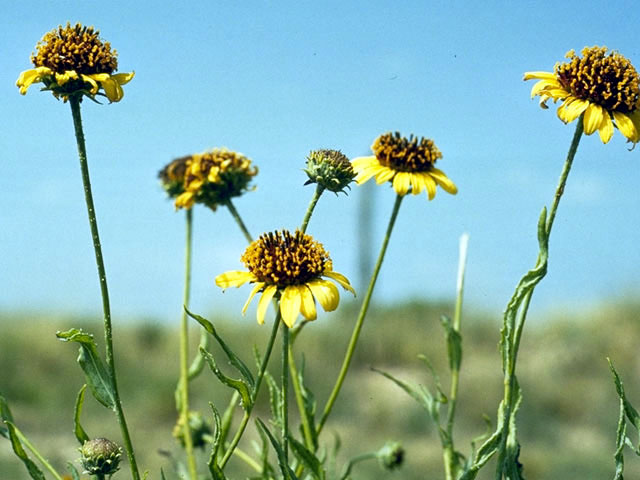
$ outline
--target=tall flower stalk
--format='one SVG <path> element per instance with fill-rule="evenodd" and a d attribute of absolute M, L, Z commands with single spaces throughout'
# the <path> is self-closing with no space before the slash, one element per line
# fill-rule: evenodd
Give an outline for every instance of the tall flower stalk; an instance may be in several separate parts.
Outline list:
<path fill-rule="evenodd" d="M 125 450 L 129 460 L 134 480 L 140 479 L 135 455 L 119 394 L 113 348 L 111 314 L 107 280 L 92 193 L 80 108 L 81 95 L 70 95 L 69 100 L 71 108 L 80 164 L 89 221 L 95 255 L 102 300 L 104 319 L 104 330 L 106 361 L 112 388 L 114 400 L 114 408 L 123 439 Z"/>

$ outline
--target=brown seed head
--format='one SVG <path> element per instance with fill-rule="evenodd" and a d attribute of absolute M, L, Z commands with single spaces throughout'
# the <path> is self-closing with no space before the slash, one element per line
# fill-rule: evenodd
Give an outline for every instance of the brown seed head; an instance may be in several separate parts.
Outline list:
<path fill-rule="evenodd" d="M 567 53 L 568 62 L 555 64 L 555 72 L 561 85 L 575 97 L 595 103 L 610 111 L 617 111 L 623 113 L 629 113 L 640 108 L 640 79 L 637 72 L 628 59 L 614 51 L 607 53 L 607 47 L 585 47 L 582 51 L 582 58 L 578 57 L 573 50 Z"/>
<path fill-rule="evenodd" d="M 56 73 L 63 73 L 67 71 L 74 71 L 79 74 L 89 74 L 104 73 L 111 74 L 117 70 L 117 52 L 113 50 L 108 42 L 102 42 L 99 37 L 99 32 L 90 27 L 83 26 L 79 23 L 72 27 L 68 22 L 65 28 L 61 26 L 44 35 L 36 46 L 36 53 L 31 56 L 32 63 L 37 67 L 47 67 Z"/>
<path fill-rule="evenodd" d="M 328 253 L 319 242 L 315 241 L 312 237 L 297 230 L 293 235 L 286 230 L 263 234 L 248 247 L 241 259 L 250 272 L 254 274 L 260 282 L 281 287 L 292 285 L 300 285 L 319 277 L 326 271 L 332 269 L 332 264 Z"/>
<path fill-rule="evenodd" d="M 371 148 L 380 164 L 398 171 L 407 172 L 422 172 L 431 170 L 438 159 L 442 158 L 442 154 L 431 139 L 414 137 L 412 134 L 408 139 L 397 132 L 395 134 L 387 133 L 380 136 L 375 140 Z"/>

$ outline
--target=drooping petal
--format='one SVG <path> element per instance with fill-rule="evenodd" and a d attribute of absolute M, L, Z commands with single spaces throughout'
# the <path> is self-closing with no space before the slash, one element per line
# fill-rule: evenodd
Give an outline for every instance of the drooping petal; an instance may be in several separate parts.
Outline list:
<path fill-rule="evenodd" d="M 584 113 L 584 132 L 586 135 L 590 135 L 600 128 L 601 125 L 605 116 L 608 115 L 601 106 L 594 103 L 590 103 Z"/>
<path fill-rule="evenodd" d="M 410 175 L 411 187 L 411 193 L 415 195 L 417 195 L 421 193 L 426 187 L 423 180 L 422 175 L 416 174 L 412 174 Z"/>
<path fill-rule="evenodd" d="M 614 126 L 609 114 L 605 111 L 601 124 L 598 130 L 599 135 L 601 140 L 604 144 L 608 143 L 612 137 L 614 132 Z"/>
<path fill-rule="evenodd" d="M 634 124 L 637 134 L 635 138 L 630 140 L 635 143 L 636 143 L 640 141 L 640 110 L 637 110 L 628 115 L 628 116 Z"/>
<path fill-rule="evenodd" d="M 411 185 L 410 180 L 410 172 L 397 172 L 393 180 L 393 187 L 397 194 L 402 196 L 406 195 Z"/>
<path fill-rule="evenodd" d="M 16 86 L 18 86 L 22 95 L 25 95 L 29 87 L 34 83 L 40 82 L 43 76 L 52 74 L 51 68 L 43 67 L 37 67 L 37 68 L 24 71 L 20 74 L 16 82 Z"/>
<path fill-rule="evenodd" d="M 525 81 L 533 79 L 544 80 L 557 80 L 556 74 L 552 72 L 534 71 L 532 72 L 525 72 L 523 79 Z"/>
<path fill-rule="evenodd" d="M 638 132 L 634 123 L 630 117 L 623 113 L 615 111 L 613 111 L 613 116 L 617 127 L 624 136 L 630 141 L 634 142 L 638 136 Z"/>
<path fill-rule="evenodd" d="M 268 285 L 265 289 L 259 301 L 257 311 L 257 320 L 258 324 L 264 324 L 264 318 L 268 307 L 271 301 L 277 290 L 277 287 L 274 285 Z"/>
<path fill-rule="evenodd" d="M 440 187 L 444 189 L 447 193 L 455 195 L 458 191 L 457 187 L 447 176 L 443 171 L 437 168 L 433 168 L 428 172 L 430 177 L 434 179 Z"/>
<path fill-rule="evenodd" d="M 218 287 L 225 289 L 231 287 L 239 287 L 243 285 L 247 282 L 256 282 L 257 278 L 251 273 L 246 271 L 229 271 L 219 275 L 215 278 L 215 282 Z"/>
<path fill-rule="evenodd" d="M 331 282 L 327 280 L 318 279 L 306 283 L 307 285 L 312 292 L 315 298 L 327 313 L 336 309 L 339 303 L 339 293 L 337 287 Z"/>
<path fill-rule="evenodd" d="M 548 90 L 557 91 L 558 89 L 562 89 L 562 87 L 556 79 L 551 80 L 543 80 L 539 81 L 532 87 L 531 94 L 531 99 L 538 95 L 542 92 L 546 92 Z"/>
<path fill-rule="evenodd" d="M 95 94 L 99 91 L 99 86 L 97 82 L 93 79 L 91 75 L 87 75 L 83 74 L 81 76 L 82 80 L 92 85 L 90 90 L 91 94 Z"/>
<path fill-rule="evenodd" d="M 589 101 L 580 99 L 573 97 L 569 97 L 558 109 L 557 114 L 560 119 L 565 123 L 569 123 L 573 121 L 581 115 L 588 107 L 590 103 Z"/>
<path fill-rule="evenodd" d="M 307 320 L 311 321 L 317 319 L 317 313 L 314 299 L 311 290 L 305 285 L 299 285 L 299 291 L 301 298 L 301 304 L 300 311 L 305 318 Z"/>
<path fill-rule="evenodd" d="M 124 96 L 124 92 L 122 88 L 118 82 L 114 80 L 112 76 L 108 76 L 108 78 L 99 82 L 103 88 L 108 99 L 112 102 L 117 102 L 121 100 Z"/>
<path fill-rule="evenodd" d="M 298 316 L 301 310 L 301 305 L 302 301 L 301 294 L 297 285 L 290 285 L 285 288 L 280 299 L 280 311 L 283 321 L 289 328 L 293 327 Z"/>
<path fill-rule="evenodd" d="M 324 271 L 323 275 L 333 279 L 341 285 L 345 289 L 351 292 L 355 297 L 356 293 L 354 290 L 346 276 L 334 271 Z"/>
<path fill-rule="evenodd" d="M 175 203 L 176 209 L 181 208 L 190 208 L 194 205 L 195 201 L 195 197 L 194 193 L 190 192 L 184 192 L 179 195 L 176 199 Z"/>
<path fill-rule="evenodd" d="M 123 85 L 128 83 L 135 75 L 135 72 L 131 72 L 129 73 L 121 73 L 112 75 L 112 77 L 119 85 Z"/>
<path fill-rule="evenodd" d="M 247 309 L 255 295 L 264 287 L 264 283 L 263 282 L 259 282 L 257 283 L 256 283 L 243 307 L 242 312 L 243 316 L 245 314 Z"/>
<path fill-rule="evenodd" d="M 379 185 L 384 183 L 392 179 L 397 172 L 394 170 L 384 166 L 380 166 L 381 170 L 376 174 L 376 183 Z"/>
<path fill-rule="evenodd" d="M 424 184 L 425 182 L 428 198 L 429 200 L 433 200 L 434 197 L 435 199 L 436 192 L 436 188 L 437 184 L 433 177 L 430 174 L 431 172 L 423 174 Z"/>

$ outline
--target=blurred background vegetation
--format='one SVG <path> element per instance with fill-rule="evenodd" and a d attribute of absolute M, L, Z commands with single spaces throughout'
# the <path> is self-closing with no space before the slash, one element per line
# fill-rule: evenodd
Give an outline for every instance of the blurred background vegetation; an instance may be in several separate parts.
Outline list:
<path fill-rule="evenodd" d="M 618 401 L 605 357 L 610 356 L 621 374 L 631 403 L 640 404 L 638 344 L 640 303 L 628 299 L 580 312 L 555 312 L 526 326 L 519 363 L 519 377 L 525 401 L 518 417 L 525 477 L 531 479 L 612 478 Z M 354 479 L 410 479 L 443 478 L 441 451 L 435 430 L 420 406 L 370 367 L 387 371 L 404 380 L 431 385 L 431 380 L 417 354 L 426 354 L 433 362 L 447 391 L 448 381 L 445 347 L 439 317 L 451 313 L 451 302 L 429 303 L 415 301 L 392 305 L 377 305 L 371 311 L 347 382 L 322 438 L 330 446 L 339 435 L 342 445 L 338 458 L 339 468 L 350 457 L 380 448 L 387 440 L 400 440 L 408 452 L 402 470 L 386 473 L 374 462 L 361 464 L 354 472 Z M 99 344 L 103 343 L 100 319 L 34 314 L 0 314 L 0 391 L 8 400 L 18 426 L 61 471 L 67 460 L 79 458 L 73 432 L 73 405 L 84 378 L 75 361 L 78 347 L 55 340 L 55 331 L 78 326 L 95 334 Z M 178 373 L 177 327 L 151 321 L 117 322 L 114 336 L 123 403 L 141 465 L 150 471 L 150 479 L 159 478 L 160 465 L 169 473 L 172 468 L 166 452 L 180 453 L 171 433 L 176 417 L 173 394 Z M 486 430 L 483 413 L 495 424 L 496 409 L 503 391 L 498 342 L 501 317 L 468 311 L 463 317 L 463 362 L 456 432 L 457 448 L 468 455 L 470 441 Z M 296 344 L 296 356 L 306 358 L 307 381 L 322 408 L 338 371 L 355 317 L 355 305 L 346 305 L 335 314 L 305 327 Z M 248 361 L 252 344 L 264 348 L 270 328 L 257 326 L 253 321 L 209 316 L 225 339 Z M 220 410 L 226 406 L 229 394 L 207 369 L 192 385 L 193 407 L 211 418 L 207 401 L 214 401 Z M 118 426 L 110 413 L 87 394 L 82 419 L 89 436 L 105 436 L 119 441 Z M 10 480 L 29 479 L 21 463 L 14 457 L 9 442 L 0 437 L 0 478 Z M 630 479 L 640 476 L 640 461 L 627 449 L 626 473 Z M 245 478 L 251 472 L 237 459 L 232 460 L 231 478 Z M 493 478 L 493 469 L 489 466 L 479 478 Z M 192 337 L 194 352 L 198 335 L 194 321 Z M 266 421 L 269 412 L 257 409 L 255 413 Z M 209 349 L 225 364 L 215 345 Z M 251 446 L 244 440 L 243 450 L 251 452 Z M 203 452 L 202 466 L 209 453 Z"/>

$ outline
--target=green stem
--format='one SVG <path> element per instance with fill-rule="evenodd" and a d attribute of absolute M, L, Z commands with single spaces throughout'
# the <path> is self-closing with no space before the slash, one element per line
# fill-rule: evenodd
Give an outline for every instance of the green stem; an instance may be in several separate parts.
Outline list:
<path fill-rule="evenodd" d="M 230 443 L 219 465 L 221 469 L 223 469 L 233 453 L 241 438 L 245 430 L 251 415 L 252 410 L 262 382 L 273 347 L 274 343 L 281 320 L 280 310 L 278 308 L 277 311 L 276 316 L 269 341 L 268 342 L 266 351 L 262 361 L 258 375 L 252 392 L 250 405 L 248 405 L 237 431 Z"/>
<path fill-rule="evenodd" d="M 339 480 L 344 480 L 348 478 L 353 468 L 356 464 L 360 462 L 377 458 L 377 453 L 373 452 L 372 453 L 362 454 L 351 459 L 344 470 Z"/>
<path fill-rule="evenodd" d="M 116 415 L 120 428 L 134 480 L 139 480 L 140 476 L 138 470 L 135 455 L 126 422 L 119 395 L 117 383 L 113 348 L 110 306 L 106 275 L 91 188 L 86 149 L 80 107 L 81 95 L 71 95 L 69 98 L 73 119 L 86 202 L 96 261 L 101 292 L 104 317 L 104 326 L 106 361 L 112 385 Z"/>
<path fill-rule="evenodd" d="M 303 233 L 305 233 L 307 229 L 309 221 L 311 217 L 316 205 L 318 201 L 325 189 L 322 185 L 318 184 L 317 185 L 311 200 L 309 204 L 301 225 L 300 230 Z"/>
<path fill-rule="evenodd" d="M 301 385 L 299 375 L 295 361 L 293 357 L 293 339 L 290 340 L 289 347 L 289 357 L 288 359 L 291 379 L 295 395 L 297 406 L 300 413 L 302 429 L 305 441 L 305 445 L 311 452 L 315 449 L 310 421 L 305 408 Z"/>
<path fill-rule="evenodd" d="M 42 464 L 55 478 L 57 480 L 63 480 L 61 476 L 57 472 L 51 465 L 39 452 L 24 435 L 16 426 L 12 424 L 14 430 L 21 443 L 25 445 Z"/>
<path fill-rule="evenodd" d="M 183 424 L 183 432 L 186 458 L 190 476 L 193 480 L 197 480 L 197 470 L 192 437 L 189 422 L 189 354 L 188 331 L 188 320 L 187 309 L 189 306 L 190 297 L 192 242 L 193 209 L 186 209 L 186 228 L 185 251 L 185 271 L 182 314 L 180 332 L 180 389 L 181 397 L 180 414 Z"/>
<path fill-rule="evenodd" d="M 515 325 L 511 325 L 512 337 L 506 341 L 511 343 L 510 355 L 505 366 L 503 406 L 504 404 L 503 429 L 499 448 L 499 452 L 495 478 L 499 480 L 503 478 L 504 474 L 507 438 L 510 431 L 510 424 L 513 406 L 513 397 L 516 387 L 516 379 L 515 370 L 520 342 L 529 306 L 535 285 L 526 293 L 523 299 L 523 305 Z M 583 131 L 583 114 L 578 120 L 569 150 L 556 189 L 552 205 L 547 216 L 545 225 L 546 241 L 550 235 L 560 201 L 564 192 L 566 184 Z M 540 253 L 535 265 L 538 266 L 541 260 Z"/>
<path fill-rule="evenodd" d="M 288 394 L 289 372 L 288 360 L 289 356 L 289 327 L 283 323 L 282 340 L 282 371 L 281 375 L 282 403 L 282 409 L 281 413 L 282 419 L 282 446 L 286 463 L 288 464 L 288 448 L 289 442 L 288 435 Z"/>
<path fill-rule="evenodd" d="M 384 258 L 394 225 L 404 196 L 397 195 L 387 229 L 375 267 L 354 328 L 340 372 L 335 385 L 328 400 L 317 428 L 319 434 L 329 416 L 343 384 L 353 356 L 370 302 L 372 295 Z"/>
<path fill-rule="evenodd" d="M 456 363 L 451 373 L 451 382 L 447 415 L 447 424 L 446 428 L 448 441 L 444 448 L 443 454 L 445 469 L 445 476 L 446 480 L 455 480 L 457 472 L 457 466 L 455 456 L 455 450 L 453 436 L 453 429 L 458 396 L 460 364 L 461 362 Z M 456 301 L 453 322 L 453 331 L 460 335 L 461 327 L 462 309 L 466 260 L 468 240 L 468 235 L 464 234 L 460 240 L 459 268 L 458 269 Z"/>
<path fill-rule="evenodd" d="M 262 473 L 262 466 L 255 461 L 250 455 L 241 449 L 236 447 L 235 451 L 235 455 L 242 460 L 254 470 L 259 473 Z"/>
<path fill-rule="evenodd" d="M 229 210 L 234 219 L 240 228 L 248 243 L 250 243 L 253 241 L 253 237 L 252 237 L 243 221 L 238 212 L 233 204 L 229 198 L 225 204 Z"/>

